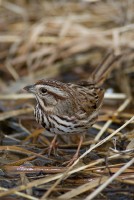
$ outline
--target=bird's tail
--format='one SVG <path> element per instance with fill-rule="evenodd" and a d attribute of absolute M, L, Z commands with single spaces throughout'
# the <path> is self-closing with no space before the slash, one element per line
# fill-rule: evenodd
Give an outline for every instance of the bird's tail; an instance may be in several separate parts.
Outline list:
<path fill-rule="evenodd" d="M 98 66 L 93 72 L 90 78 L 89 77 L 89 82 L 90 80 L 99 86 L 101 86 L 105 80 L 112 69 L 113 65 L 121 56 L 122 55 L 116 55 L 112 52 L 111 51 L 107 53 L 107 54 L 102 61 Z"/>

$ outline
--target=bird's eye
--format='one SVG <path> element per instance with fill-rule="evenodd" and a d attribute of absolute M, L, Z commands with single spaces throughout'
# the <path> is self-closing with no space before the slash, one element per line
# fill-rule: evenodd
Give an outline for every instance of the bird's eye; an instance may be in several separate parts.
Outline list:
<path fill-rule="evenodd" d="M 44 94 L 47 92 L 47 89 L 43 88 L 41 88 L 40 91 L 43 95 Z"/>

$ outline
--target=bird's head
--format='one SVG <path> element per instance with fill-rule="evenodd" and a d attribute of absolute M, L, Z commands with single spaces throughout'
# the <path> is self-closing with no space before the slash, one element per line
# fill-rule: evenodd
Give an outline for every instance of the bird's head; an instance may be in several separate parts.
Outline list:
<path fill-rule="evenodd" d="M 66 84 L 62 83 L 58 81 L 51 81 L 45 80 L 41 80 L 36 83 L 32 85 L 27 85 L 29 86 L 24 87 L 24 91 L 25 90 L 30 93 L 33 93 L 35 95 L 38 105 L 39 103 L 41 107 L 45 109 L 45 108 L 49 107 L 53 108 L 60 100 L 65 100 L 68 96 L 68 90 Z"/>

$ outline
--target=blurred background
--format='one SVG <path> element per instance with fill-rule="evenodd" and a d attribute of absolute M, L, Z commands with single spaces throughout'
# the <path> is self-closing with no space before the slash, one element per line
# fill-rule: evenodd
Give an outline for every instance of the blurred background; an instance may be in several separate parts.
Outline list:
<path fill-rule="evenodd" d="M 101 61 L 109 49 L 114 49 L 115 54 L 119 54 L 125 49 L 131 50 L 134 46 L 134 0 L 86 0 L 74 1 L 56 0 L 51 1 L 33 0 L 5 1 L 0 0 L 0 5 L 0 86 L 0 90 L 4 93 L 13 93 L 18 91 L 27 84 L 32 83 L 39 79 L 46 78 L 51 78 L 60 80 L 66 82 L 79 80 L 88 78 L 91 72 Z M 128 57 L 123 62 L 125 65 L 125 74 L 129 75 L 133 72 L 132 59 L 132 55 L 128 54 Z"/>
<path fill-rule="evenodd" d="M 105 83 L 106 96 L 101 113 L 103 123 L 97 123 L 89 132 L 87 143 L 82 144 L 86 148 L 105 137 L 122 125 L 133 116 L 134 110 L 133 102 L 134 88 L 134 0 L 47 0 L 1 0 L 0 3 L 0 136 L 1 150 L 5 150 L 7 145 L 11 146 L 19 145 L 19 147 L 29 149 L 36 152 L 42 152 L 42 149 L 50 144 L 51 139 L 40 133 L 45 133 L 35 120 L 32 105 L 36 104 L 32 95 L 23 93 L 23 87 L 40 79 L 54 79 L 65 82 L 76 82 L 80 80 L 87 80 L 94 69 L 102 60 L 109 50 L 113 50 L 114 54 L 119 55 L 124 55 L 119 61 L 115 63 L 114 69 Z M 118 136 L 117 146 L 121 151 L 128 148 L 134 148 L 134 133 L 133 124 L 131 124 L 121 132 Z M 0 151 L 1 158 L 0 162 L 4 165 L 6 164 L 15 165 L 18 159 L 24 159 L 27 161 L 27 151 L 22 156 L 22 150 L 12 147 L 13 152 L 8 153 L 8 157 L 4 153 Z M 71 140 L 60 137 L 59 139 L 60 143 L 59 148 L 63 148 L 63 153 L 64 157 L 68 152 L 74 154 L 76 147 L 76 138 Z M 108 147 L 113 145 L 112 141 L 102 148 L 88 159 L 94 160 L 107 155 Z M 32 165 L 36 166 L 41 165 L 55 165 L 58 161 L 58 165 L 62 165 L 62 159 L 60 163 L 55 157 L 52 163 L 39 158 L 31 161 Z M 12 187 L 11 180 L 5 183 L 6 187 Z M 112 199 L 111 193 L 104 193 L 108 199 Z M 109 123 L 101 133 L 103 124 L 108 122 Z M 127 160 L 118 160 L 115 164 L 119 164 Z M 40 196 L 39 192 L 35 191 L 35 196 Z M 116 185 L 112 185 L 113 189 L 116 189 Z M 129 192 L 131 200 L 131 186 Z M 121 199 L 114 195 L 114 199 Z M 25 162 L 21 160 L 20 165 Z M 122 189 L 122 185 L 117 185 Z M 99 131 L 100 135 L 96 136 Z M 86 151 L 83 148 L 82 152 Z M 129 186 L 126 183 L 125 187 Z"/>

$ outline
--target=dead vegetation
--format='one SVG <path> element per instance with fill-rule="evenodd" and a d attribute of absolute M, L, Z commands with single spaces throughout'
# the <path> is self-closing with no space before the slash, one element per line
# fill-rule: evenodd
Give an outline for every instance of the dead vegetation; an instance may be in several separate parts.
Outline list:
<path fill-rule="evenodd" d="M 134 175 L 134 170 L 133 166 L 134 160 L 134 108 L 133 104 L 134 86 L 134 0 L 110 0 L 102 1 L 98 0 L 64 1 L 28 1 L 24 0 L 18 1 L 3 1 L 0 2 L 0 100 L 0 164 L 1 168 L 0 173 L 0 196 L 2 200 L 6 195 L 13 199 L 30 199 L 34 200 L 43 199 L 82 199 L 87 200 L 94 199 L 125 199 L 129 200 L 133 199 Z M 115 63 L 115 67 L 109 78 L 104 85 L 107 90 L 104 103 L 98 122 L 90 130 L 82 146 L 79 159 L 68 169 L 63 163 L 71 158 L 77 147 L 77 136 L 70 137 L 60 136 L 58 139 L 58 147 L 55 155 L 48 157 L 47 152 L 47 148 L 50 144 L 52 138 L 45 135 L 45 130 L 40 127 L 35 121 L 33 114 L 34 97 L 21 91 L 24 86 L 43 78 L 60 80 L 66 82 L 82 80 L 88 79 L 91 72 L 101 61 L 104 56 L 109 49 L 113 49 L 116 55 L 120 54 L 123 55 L 119 61 Z"/>

